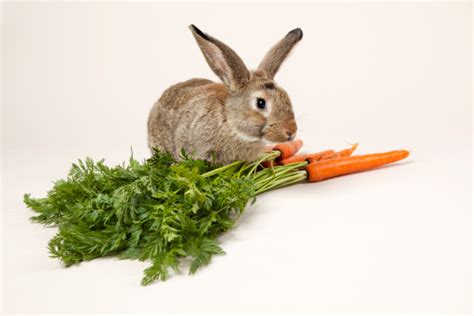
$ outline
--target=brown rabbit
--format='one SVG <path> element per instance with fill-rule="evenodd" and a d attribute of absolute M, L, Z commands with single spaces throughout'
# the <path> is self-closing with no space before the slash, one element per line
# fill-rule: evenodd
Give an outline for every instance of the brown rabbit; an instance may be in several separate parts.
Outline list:
<path fill-rule="evenodd" d="M 204 79 L 193 79 L 174 85 L 167 89 L 153 107 L 148 118 L 148 141 L 150 149 L 157 148 L 170 152 L 178 160 L 182 148 L 195 158 L 206 159 L 215 159 L 217 163 L 225 164 L 238 160 L 252 161 L 265 152 L 266 144 L 289 141 L 295 137 L 297 128 L 291 103 L 287 93 L 274 82 L 273 78 L 282 63 L 295 45 L 303 36 L 302 30 L 298 28 L 291 31 L 268 52 L 256 71 L 249 71 L 239 56 L 228 46 L 191 25 L 190 28 L 209 66 L 221 80 L 223 84 Z"/>

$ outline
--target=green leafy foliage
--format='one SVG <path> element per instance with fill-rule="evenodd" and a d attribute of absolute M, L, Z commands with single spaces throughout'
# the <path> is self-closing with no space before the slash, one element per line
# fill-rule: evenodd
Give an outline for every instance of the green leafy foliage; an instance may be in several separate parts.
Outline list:
<path fill-rule="evenodd" d="M 33 199 L 28 194 L 24 196 L 24 203 L 38 214 L 32 218 L 33 221 L 58 227 L 58 232 L 49 243 L 49 250 L 52 257 L 59 258 L 68 266 L 87 260 L 105 256 L 116 255 L 122 259 L 133 259 L 153 262 L 145 271 L 141 284 L 146 285 L 156 280 L 167 280 L 170 268 L 177 271 L 183 258 L 190 257 L 191 261 L 189 272 L 194 273 L 201 267 L 209 264 L 213 255 L 224 254 L 223 250 L 218 246 L 216 238 L 222 233 L 229 230 L 250 201 L 255 198 L 255 185 L 250 177 L 237 177 L 234 172 L 218 172 L 206 177 L 205 173 L 214 170 L 218 167 L 204 160 L 194 160 L 186 156 L 177 163 L 169 154 L 156 151 L 152 158 L 142 163 L 130 158 L 128 165 L 109 167 L 102 161 L 94 162 L 90 158 L 73 165 L 66 180 L 57 180 L 45 198 Z"/>
<path fill-rule="evenodd" d="M 260 162 L 279 156 L 278 152 L 269 153 L 252 163 L 236 162 L 222 167 L 204 160 L 194 160 L 183 152 L 181 161 L 176 161 L 167 153 L 156 151 L 151 158 L 141 163 L 131 157 L 127 165 L 107 167 L 103 160 L 95 162 L 90 159 L 73 164 L 67 178 L 56 182 L 45 198 L 32 198 L 26 193 L 23 202 L 38 214 L 31 219 L 39 223 L 58 227 L 58 232 L 50 241 L 48 247 L 51 257 L 60 259 L 67 266 L 101 257 L 115 255 L 122 259 L 151 261 L 151 266 L 145 269 L 141 285 L 147 285 L 157 280 L 167 280 L 171 269 L 179 273 L 181 261 L 186 258 L 190 259 L 189 273 L 193 274 L 200 268 L 209 264 L 214 255 L 225 254 L 217 242 L 217 237 L 232 227 L 247 205 L 254 202 L 256 195 L 277 188 L 302 181 L 306 178 L 306 172 L 299 170 L 303 163 L 259 170 Z"/>

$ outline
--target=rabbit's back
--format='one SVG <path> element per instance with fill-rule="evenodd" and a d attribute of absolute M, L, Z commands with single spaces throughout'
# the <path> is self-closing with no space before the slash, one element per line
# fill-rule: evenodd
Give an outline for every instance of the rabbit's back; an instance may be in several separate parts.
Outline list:
<path fill-rule="evenodd" d="M 195 151 L 200 156 L 209 149 L 210 150 L 214 142 L 215 134 L 220 128 L 225 119 L 223 108 L 228 93 L 223 85 L 206 79 L 192 79 L 187 81 L 176 84 L 167 89 L 160 98 L 154 105 L 150 113 L 148 121 L 148 142 L 151 149 L 156 147 L 162 150 L 170 152 L 177 158 L 181 149 L 191 152 Z M 200 148 L 195 148 L 198 143 Z M 207 147 L 202 145 L 207 143 Z"/>

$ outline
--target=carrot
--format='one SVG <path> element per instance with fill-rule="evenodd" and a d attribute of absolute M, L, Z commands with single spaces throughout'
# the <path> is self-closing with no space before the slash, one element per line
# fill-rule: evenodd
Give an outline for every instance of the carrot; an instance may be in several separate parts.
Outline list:
<path fill-rule="evenodd" d="M 279 165 L 285 165 L 293 163 L 302 162 L 307 160 L 314 161 L 318 161 L 324 157 L 329 156 L 335 153 L 334 150 L 328 150 L 324 151 L 311 154 L 306 154 L 296 155 L 294 156 L 280 161 Z"/>
<path fill-rule="evenodd" d="M 273 166 L 278 165 L 280 161 L 291 157 L 295 155 L 299 150 L 303 144 L 302 140 L 297 140 L 283 143 L 279 143 L 274 146 L 266 146 L 266 152 L 276 151 L 280 151 L 280 156 L 273 160 L 269 160 L 261 162 L 261 166 L 265 168 L 269 168 Z"/>
<path fill-rule="evenodd" d="M 352 147 L 339 151 L 335 152 L 333 151 L 329 153 L 325 154 L 324 153 L 321 157 L 315 156 L 317 157 L 308 157 L 307 159 L 310 163 L 313 162 L 324 160 L 337 158 L 351 156 L 352 154 L 356 149 L 358 145 L 357 142 L 356 144 L 352 145 Z"/>
<path fill-rule="evenodd" d="M 357 149 L 358 145 L 358 143 L 356 143 L 352 145 L 352 147 L 339 151 L 335 153 L 335 157 L 331 157 L 331 158 L 344 157 L 351 156 L 353 152 Z"/>
<path fill-rule="evenodd" d="M 295 155 L 299 150 L 302 146 L 303 144 L 302 140 L 299 139 L 294 141 L 289 142 L 281 143 L 278 144 L 273 147 L 273 150 L 277 150 L 280 151 L 280 156 L 276 159 L 279 161 L 286 159 Z"/>
<path fill-rule="evenodd" d="M 401 160 L 405 158 L 409 155 L 409 152 L 405 150 L 399 150 L 388 152 L 364 155 L 343 157 L 315 162 L 308 164 L 305 168 L 308 173 L 308 178 L 306 179 L 310 182 L 315 182 L 334 177 L 347 174 L 354 173 L 370 169 Z"/>

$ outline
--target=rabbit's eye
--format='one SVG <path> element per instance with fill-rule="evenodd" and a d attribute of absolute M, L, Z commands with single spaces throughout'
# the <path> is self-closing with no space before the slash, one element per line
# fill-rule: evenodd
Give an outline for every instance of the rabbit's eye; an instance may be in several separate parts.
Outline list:
<path fill-rule="evenodd" d="M 257 98 L 256 105 L 259 109 L 265 109 L 266 107 L 266 102 L 265 100 L 261 98 Z"/>

